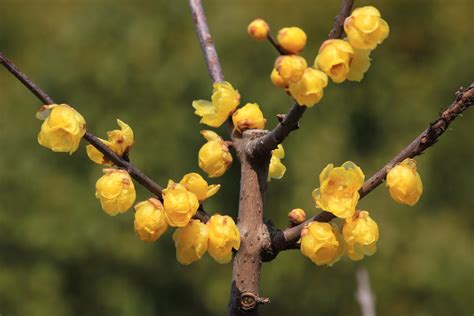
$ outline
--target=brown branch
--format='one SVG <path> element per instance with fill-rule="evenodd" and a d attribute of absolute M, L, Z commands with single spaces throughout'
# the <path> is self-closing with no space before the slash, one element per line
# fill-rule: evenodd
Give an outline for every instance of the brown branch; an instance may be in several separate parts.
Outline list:
<path fill-rule="evenodd" d="M 354 0 L 343 0 L 343 2 L 339 12 L 335 19 L 333 27 L 329 33 L 328 36 L 329 39 L 334 39 L 341 38 L 343 34 L 343 28 L 345 19 L 350 15 L 354 2 Z"/>
<path fill-rule="evenodd" d="M 267 39 L 273 47 L 277 50 L 279 54 L 284 55 L 290 54 L 286 51 L 286 50 L 282 48 L 272 36 L 270 33 L 271 32 L 268 32 Z"/>

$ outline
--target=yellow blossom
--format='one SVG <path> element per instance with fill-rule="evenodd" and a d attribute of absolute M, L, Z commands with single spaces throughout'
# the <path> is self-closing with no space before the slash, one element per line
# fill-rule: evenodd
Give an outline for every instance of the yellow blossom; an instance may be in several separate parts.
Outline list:
<path fill-rule="evenodd" d="M 347 75 L 349 71 L 351 61 L 354 53 L 353 49 L 349 43 L 340 39 L 333 39 L 324 41 L 319 50 L 319 53 L 315 59 L 314 66 L 325 73 L 336 83 L 340 83 L 346 80 Z"/>
<path fill-rule="evenodd" d="M 268 182 L 269 180 L 270 182 L 271 178 L 277 179 L 281 179 L 284 175 L 286 171 L 286 168 L 280 160 L 284 158 L 285 154 L 283 146 L 280 143 L 277 148 L 278 149 L 273 150 L 269 166 L 268 177 Z"/>
<path fill-rule="evenodd" d="M 209 232 L 208 253 L 219 263 L 228 263 L 232 257 L 232 249 L 238 250 L 240 246 L 240 233 L 232 217 L 216 214 L 211 217 L 207 223 L 207 225 Z"/>
<path fill-rule="evenodd" d="M 306 60 L 303 57 L 295 55 L 285 55 L 277 58 L 275 62 L 275 67 L 278 73 L 285 82 L 289 83 L 296 82 L 301 79 L 305 70 L 307 66 Z"/>
<path fill-rule="evenodd" d="M 337 227 L 333 224 L 318 222 L 311 222 L 301 231 L 300 248 L 301 252 L 310 259 L 317 265 L 326 265 L 331 266 L 338 261 L 343 254 L 345 249 L 342 237 Z"/>
<path fill-rule="evenodd" d="M 200 100 L 193 101 L 192 105 L 195 109 L 195 114 L 202 117 L 200 122 L 212 127 L 218 127 L 222 125 L 235 110 L 240 101 L 240 95 L 237 90 L 235 90 L 229 82 L 217 82 L 213 84 L 212 101 Z"/>
<path fill-rule="evenodd" d="M 139 239 L 144 241 L 151 242 L 155 241 L 168 229 L 168 225 L 164 211 L 163 205 L 157 198 L 151 198 L 146 201 L 143 201 L 135 205 L 135 209 L 134 224 L 135 231 Z"/>
<path fill-rule="evenodd" d="M 187 190 L 183 184 L 175 183 L 171 180 L 169 180 L 167 188 L 163 190 L 163 203 L 166 217 L 169 225 L 173 227 L 183 227 L 187 225 L 191 219 L 196 213 L 199 206 L 199 201 L 195 194 Z"/>
<path fill-rule="evenodd" d="M 270 78 L 273 84 L 278 87 L 286 89 L 288 87 L 288 83 L 281 77 L 276 68 L 273 68 L 273 69 L 271 73 Z"/>
<path fill-rule="evenodd" d="M 233 113 L 232 117 L 233 123 L 235 127 L 239 132 L 243 132 L 244 130 L 251 129 L 263 129 L 265 125 L 266 121 L 260 108 L 257 103 L 247 103 L 247 104 Z"/>
<path fill-rule="evenodd" d="M 126 152 L 133 146 L 134 142 L 134 135 L 133 131 L 130 126 L 125 123 L 119 119 L 117 119 L 117 123 L 121 129 L 119 130 L 114 130 L 107 132 L 108 140 L 100 139 L 103 143 L 118 155 L 121 156 Z M 111 162 L 99 151 L 92 145 L 87 145 L 86 148 L 88 157 L 96 163 L 101 164 L 111 164 Z"/>
<path fill-rule="evenodd" d="M 136 195 L 135 188 L 132 180 L 127 171 L 119 169 L 104 169 L 104 174 L 96 183 L 96 196 L 100 201 L 103 210 L 108 214 L 112 216 L 125 212 L 132 206 L 135 201 Z"/>
<path fill-rule="evenodd" d="M 345 219 L 342 230 L 343 237 L 346 244 L 347 254 L 350 259 L 355 261 L 360 260 L 365 256 L 370 256 L 374 254 L 376 250 L 376 246 L 379 236 L 378 225 L 372 219 L 367 211 L 358 211 L 351 217 Z"/>
<path fill-rule="evenodd" d="M 292 96 L 297 102 L 299 105 L 304 106 L 311 107 L 318 103 L 322 98 L 324 93 L 323 89 L 327 86 L 328 80 L 326 74 L 318 70 L 311 68 L 307 68 L 304 72 L 302 78 L 298 81 L 294 83 L 290 83 L 289 90 Z"/>
<path fill-rule="evenodd" d="M 269 26 L 266 21 L 260 18 L 254 20 L 248 25 L 247 30 L 247 31 L 250 37 L 256 40 L 263 40 L 267 38 L 269 31 Z"/>
<path fill-rule="evenodd" d="M 350 16 L 344 21 L 344 29 L 350 43 L 354 48 L 361 49 L 367 49 L 371 50 L 375 49 L 377 45 L 383 42 L 389 36 L 389 27 L 386 21 L 381 18 L 381 14 L 375 7 L 369 6 L 365 6 L 354 10 Z"/>
<path fill-rule="evenodd" d="M 179 262 L 184 265 L 188 265 L 200 259 L 206 251 L 208 247 L 209 233 L 207 225 L 197 220 L 191 220 L 187 226 L 181 228 L 177 228 L 173 235 L 173 239 L 176 249 L 176 257 Z"/>
<path fill-rule="evenodd" d="M 50 149 L 55 152 L 69 152 L 70 155 L 76 151 L 82 138 L 86 131 L 86 123 L 82 115 L 69 105 L 64 104 L 43 105 L 36 114 L 36 118 L 44 120 L 37 138 L 39 144 Z"/>
<path fill-rule="evenodd" d="M 423 191 L 423 187 L 421 179 L 416 169 L 416 161 L 412 159 L 408 158 L 398 164 L 388 172 L 386 180 L 387 180 L 386 184 L 389 189 L 391 197 L 398 203 L 412 206 L 417 203 Z"/>
<path fill-rule="evenodd" d="M 290 211 L 288 215 L 288 219 L 291 223 L 295 224 L 299 224 L 305 221 L 306 219 L 306 214 L 304 210 L 300 208 L 296 208 L 291 211 Z"/>
<path fill-rule="evenodd" d="M 360 196 L 358 192 L 364 182 L 364 175 L 362 171 L 357 165 L 350 161 L 344 163 L 341 167 L 334 168 L 333 164 L 327 165 L 321 173 L 319 177 L 320 181 L 320 188 L 313 191 L 312 195 L 317 207 L 329 212 L 340 218 L 346 218 L 350 217 L 354 214 L 356 206 Z"/>
<path fill-rule="evenodd" d="M 371 52 L 370 50 L 354 49 L 354 54 L 350 66 L 349 71 L 347 74 L 347 79 L 351 81 L 355 81 L 359 82 L 363 79 L 364 75 L 368 70 L 370 66 L 371 62 L 370 54 Z"/>
<path fill-rule="evenodd" d="M 305 33 L 301 28 L 297 27 L 286 27 L 281 29 L 278 33 L 277 38 L 278 44 L 287 52 L 294 54 L 298 53 L 305 47 L 306 43 L 307 37 Z"/>
<path fill-rule="evenodd" d="M 187 190 L 195 194 L 199 202 L 201 202 L 217 193 L 221 186 L 219 185 L 209 185 L 202 177 L 202 176 L 197 173 L 187 173 L 182 179 L 179 183 L 185 186 Z"/>
<path fill-rule="evenodd" d="M 199 167 L 205 172 L 207 173 L 210 178 L 218 177 L 223 175 L 231 165 L 233 160 L 228 148 L 228 146 L 219 135 L 212 131 L 208 130 L 204 130 L 200 132 L 208 142 L 201 147 L 198 154 Z"/>

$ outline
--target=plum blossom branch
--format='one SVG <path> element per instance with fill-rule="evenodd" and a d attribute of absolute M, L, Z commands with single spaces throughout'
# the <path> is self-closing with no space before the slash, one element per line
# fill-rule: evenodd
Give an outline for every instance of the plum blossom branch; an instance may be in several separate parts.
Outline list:
<path fill-rule="evenodd" d="M 328 36 L 329 39 L 334 39 L 341 38 L 343 33 L 343 28 L 345 19 L 350 15 L 354 2 L 354 0 L 343 0 L 342 3 L 340 10 L 338 14 L 335 18 L 334 24 L 333 27 L 329 33 Z"/>

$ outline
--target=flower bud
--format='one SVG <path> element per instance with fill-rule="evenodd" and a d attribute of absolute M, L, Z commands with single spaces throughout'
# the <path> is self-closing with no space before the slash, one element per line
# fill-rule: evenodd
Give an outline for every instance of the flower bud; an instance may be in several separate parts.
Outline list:
<path fill-rule="evenodd" d="M 347 75 L 349 71 L 351 60 L 354 53 L 353 49 L 349 43 L 343 40 L 337 39 L 333 39 L 329 40 L 326 40 L 321 46 L 319 50 L 319 54 L 317 55 L 313 66 L 326 73 L 335 83 L 340 83 L 346 80 Z"/>
<path fill-rule="evenodd" d="M 271 73 L 270 78 L 273 84 L 278 87 L 286 89 L 287 87 L 288 89 L 288 84 L 280 75 L 276 69 L 274 67 Z"/>
<path fill-rule="evenodd" d="M 408 158 L 398 164 L 387 173 L 386 184 L 389 189 L 391 197 L 398 203 L 412 206 L 417 203 L 423 191 L 423 187 L 421 179 L 416 169 L 416 161 L 412 159 Z"/>
<path fill-rule="evenodd" d="M 350 43 L 354 48 L 361 49 L 367 49 L 371 50 L 375 49 L 377 45 L 383 42 L 389 36 L 389 27 L 386 21 L 381 18 L 381 14 L 375 7 L 369 6 L 365 6 L 354 10 L 350 16 L 344 21 L 344 29 Z"/>
<path fill-rule="evenodd" d="M 117 124 L 120 126 L 121 130 L 114 130 L 107 132 L 108 137 L 108 141 L 100 139 L 102 142 L 119 156 L 122 156 L 126 151 L 127 153 L 134 143 L 134 135 L 133 131 L 130 126 L 125 123 L 119 119 L 117 119 Z M 93 161 L 98 164 L 112 164 L 103 154 L 92 145 L 87 145 L 86 149 L 88 157 Z"/>
<path fill-rule="evenodd" d="M 331 266 L 338 261 L 343 254 L 345 249 L 342 237 L 337 227 L 333 224 L 318 222 L 315 221 L 308 224 L 301 232 L 300 247 L 301 252 L 317 265 L 324 265 Z"/>
<path fill-rule="evenodd" d="M 301 28 L 297 27 L 286 27 L 281 29 L 278 33 L 277 38 L 278 44 L 287 52 L 294 54 L 298 53 L 305 47 L 306 43 L 307 37 L 305 33 Z"/>
<path fill-rule="evenodd" d="M 318 70 L 311 68 L 307 68 L 304 73 L 300 80 L 294 83 L 290 83 L 289 90 L 292 96 L 296 101 L 299 105 L 304 106 L 311 107 L 320 102 L 322 98 L 324 93 L 323 89 L 327 86 L 328 80 L 326 74 Z"/>
<path fill-rule="evenodd" d="M 364 256 L 370 256 L 374 254 L 376 250 L 376 246 L 379 236 L 378 225 L 370 217 L 368 212 L 364 211 L 358 211 L 351 217 L 345 219 L 342 230 L 343 237 L 346 244 L 347 254 L 350 259 L 355 261 L 363 259 Z"/>
<path fill-rule="evenodd" d="M 187 225 L 191 219 L 196 213 L 199 206 L 199 201 L 195 194 L 187 190 L 184 185 L 175 183 L 171 180 L 169 180 L 167 188 L 163 190 L 163 203 L 166 217 L 169 225 L 173 227 L 183 227 Z"/>
<path fill-rule="evenodd" d="M 180 184 L 184 185 L 187 190 L 195 194 L 199 202 L 201 202 L 217 193 L 221 186 L 219 185 L 209 185 L 199 174 L 195 173 L 189 173 L 184 176 L 180 182 Z"/>
<path fill-rule="evenodd" d="M 307 66 L 306 60 L 303 57 L 295 55 L 285 55 L 277 58 L 275 62 L 275 67 L 278 73 L 285 82 L 289 83 L 296 82 L 301 79 L 305 70 Z"/>
<path fill-rule="evenodd" d="M 351 81 L 355 81 L 359 82 L 363 79 L 364 75 L 368 70 L 370 66 L 371 62 L 370 54 L 371 52 L 370 50 L 354 49 L 354 54 L 350 66 L 349 71 L 347 74 L 347 79 Z"/>
<path fill-rule="evenodd" d="M 360 196 L 358 192 L 364 182 L 364 175 L 362 171 L 357 165 L 350 161 L 344 163 L 341 167 L 334 168 L 333 164 L 329 164 L 324 168 L 319 177 L 320 181 L 320 188 L 313 191 L 312 195 L 317 207 L 329 212 L 340 218 L 346 218 L 350 217 L 354 214 L 356 206 Z"/>
<path fill-rule="evenodd" d="M 306 220 L 306 214 L 304 210 L 300 208 L 296 208 L 294 209 L 288 213 L 288 220 L 293 224 L 297 224 L 295 225 L 302 223 Z"/>
<path fill-rule="evenodd" d="M 177 228 L 173 235 L 173 239 L 176 249 L 176 257 L 179 263 L 184 265 L 188 265 L 200 259 L 206 251 L 208 247 L 209 233 L 207 225 L 197 220 L 191 220 L 187 226 L 181 228 Z"/>
<path fill-rule="evenodd" d="M 232 217 L 216 214 L 211 217 L 207 223 L 207 225 L 209 232 L 208 253 L 219 263 L 228 263 L 232 258 L 232 249 L 238 250 L 240 246 L 240 233 Z"/>
<path fill-rule="evenodd" d="M 248 25 L 247 30 L 248 33 L 250 37 L 258 41 L 266 39 L 268 35 L 269 31 L 269 26 L 265 20 L 259 18 L 254 20 Z"/>
<path fill-rule="evenodd" d="M 37 138 L 39 144 L 50 149 L 55 152 L 69 152 L 70 155 L 76 151 L 82 138 L 86 131 L 86 123 L 82 115 L 69 105 L 64 104 L 43 105 L 35 116 L 39 119 L 44 120 Z"/>
<path fill-rule="evenodd" d="M 241 133 L 245 130 L 250 129 L 263 129 L 265 125 L 266 121 L 260 108 L 257 103 L 247 103 L 246 105 L 239 109 L 235 112 L 232 117 L 233 123 L 236 129 Z"/>
<path fill-rule="evenodd" d="M 96 183 L 96 196 L 100 201 L 103 210 L 108 214 L 112 216 L 125 212 L 132 206 L 135 201 L 136 195 L 135 188 L 132 180 L 127 171 L 120 169 L 104 169 L 104 174 Z"/>
<path fill-rule="evenodd" d="M 270 162 L 268 174 L 268 182 L 269 180 L 270 182 L 271 178 L 277 179 L 281 179 L 284 175 L 286 171 L 286 167 L 282 164 L 281 159 L 283 159 L 285 155 L 284 149 L 282 145 L 280 143 L 277 148 L 277 149 L 273 150 Z"/>
<path fill-rule="evenodd" d="M 140 240 L 148 242 L 153 242 L 157 240 L 167 229 L 168 225 L 165 214 L 163 205 L 157 198 L 151 198 L 146 201 L 143 201 L 135 205 L 134 227 L 137 235 Z"/>
<path fill-rule="evenodd" d="M 218 177 L 223 175 L 231 165 L 233 160 L 228 148 L 228 146 L 219 135 L 212 131 L 208 130 L 204 130 L 200 132 L 208 142 L 201 147 L 198 154 L 199 166 L 203 171 L 207 173 L 210 178 Z"/>
<path fill-rule="evenodd" d="M 213 84 L 212 101 L 200 100 L 193 101 L 192 105 L 195 109 L 195 114 L 202 117 L 200 122 L 212 127 L 218 127 L 222 125 L 235 110 L 240 101 L 240 95 L 237 90 L 235 90 L 229 82 L 217 82 Z"/>

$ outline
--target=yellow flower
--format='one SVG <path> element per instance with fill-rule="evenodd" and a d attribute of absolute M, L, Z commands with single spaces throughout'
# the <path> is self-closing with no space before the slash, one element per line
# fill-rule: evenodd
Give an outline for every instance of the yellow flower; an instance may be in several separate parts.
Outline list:
<path fill-rule="evenodd" d="M 346 219 L 343 225 L 342 232 L 347 249 L 347 254 L 350 259 L 355 261 L 360 260 L 365 256 L 370 256 L 374 254 L 376 250 L 376 246 L 379 236 L 378 226 L 375 221 L 374 222 L 367 211 L 357 211 L 353 216 Z"/>
<path fill-rule="evenodd" d="M 132 206 L 135 201 L 136 195 L 135 188 L 132 180 L 127 171 L 119 169 L 104 169 L 104 174 L 96 183 L 96 196 L 100 201 L 103 210 L 108 214 L 112 216 L 125 212 Z"/>
<path fill-rule="evenodd" d="M 135 209 L 134 224 L 135 231 L 139 239 L 147 242 L 151 242 L 155 241 L 167 230 L 168 226 L 162 203 L 156 198 L 151 198 L 146 201 L 143 201 L 135 205 Z"/>
<path fill-rule="evenodd" d="M 295 224 L 299 224 L 305 221 L 306 219 L 306 214 L 304 210 L 300 208 L 296 208 L 291 211 L 290 211 L 288 215 L 288 219 L 291 223 Z"/>
<path fill-rule="evenodd" d="M 219 185 L 209 185 L 199 174 L 195 173 L 189 173 L 184 176 L 180 182 L 180 184 L 184 185 L 187 190 L 195 194 L 199 202 L 201 202 L 217 193 L 221 186 Z"/>
<path fill-rule="evenodd" d="M 290 83 L 289 90 L 292 96 L 297 102 L 299 105 L 304 106 L 311 107 L 318 103 L 322 98 L 324 93 L 323 89 L 327 86 L 328 80 L 326 74 L 318 70 L 311 68 L 307 68 L 304 73 L 300 80 L 294 83 Z"/>
<path fill-rule="evenodd" d="M 117 124 L 120 126 L 121 130 L 114 130 L 107 132 L 108 140 L 100 139 L 103 143 L 118 155 L 121 156 L 126 152 L 133 146 L 134 142 L 134 135 L 133 131 L 130 126 L 125 123 L 119 119 L 117 119 Z M 100 164 L 112 164 L 101 152 L 91 145 L 87 145 L 86 149 L 88 157 L 94 162 Z"/>
<path fill-rule="evenodd" d="M 263 129 L 265 125 L 266 121 L 260 108 L 257 103 L 247 103 L 247 104 L 233 113 L 232 117 L 233 123 L 235 127 L 239 132 L 243 132 L 244 130 L 251 129 Z"/>
<path fill-rule="evenodd" d="M 184 185 L 175 183 L 171 180 L 169 180 L 167 188 L 163 190 L 163 201 L 165 213 L 169 225 L 173 227 L 183 227 L 187 225 L 191 219 L 196 213 L 199 206 L 199 201 L 195 194 L 187 190 Z"/>
<path fill-rule="evenodd" d="M 198 154 L 199 167 L 205 172 L 207 173 L 210 178 L 219 177 L 225 173 L 232 163 L 232 156 L 230 153 L 227 145 L 219 135 L 212 131 L 208 130 L 204 130 L 200 132 L 208 142 L 201 147 Z"/>
<path fill-rule="evenodd" d="M 319 177 L 320 181 L 320 188 L 313 191 L 312 195 L 317 207 L 329 212 L 340 218 L 346 218 L 350 217 L 354 214 L 356 206 L 360 196 L 358 192 L 364 182 L 364 175 L 362 171 L 357 165 L 350 161 L 344 163 L 341 167 L 334 168 L 333 164 L 327 165 L 321 173 Z"/>
<path fill-rule="evenodd" d="M 383 42 L 389 36 L 389 27 L 386 21 L 381 18 L 381 14 L 375 7 L 369 6 L 365 6 L 354 10 L 350 16 L 344 21 L 344 29 L 350 43 L 354 48 L 361 49 L 367 49 L 371 50 L 375 49 L 377 45 Z"/>
<path fill-rule="evenodd" d="M 240 94 L 234 89 L 230 83 L 226 82 L 215 82 L 213 86 L 212 102 L 205 100 L 199 100 L 193 101 L 192 105 L 195 109 L 195 114 L 202 117 L 200 122 L 212 127 L 218 127 L 222 125 L 235 110 L 240 101 Z"/>
<path fill-rule="evenodd" d="M 285 153 L 282 145 L 280 143 L 277 148 L 277 149 L 273 150 L 269 166 L 268 177 L 268 182 L 269 180 L 270 182 L 271 178 L 277 179 L 281 179 L 284 175 L 286 171 L 286 167 L 282 164 L 281 159 L 283 159 L 285 155 Z"/>
<path fill-rule="evenodd" d="M 235 223 L 231 217 L 216 214 L 211 217 L 207 223 L 207 225 L 209 232 L 208 253 L 219 263 L 228 263 L 232 257 L 232 249 L 238 250 L 240 246 L 240 233 Z"/>
<path fill-rule="evenodd" d="M 330 77 L 336 83 L 340 83 L 346 80 L 347 75 L 349 71 L 351 60 L 354 53 L 353 49 L 349 43 L 340 39 L 333 39 L 329 40 L 326 40 L 321 46 L 319 50 L 319 54 L 317 55 L 314 63 L 314 67 L 320 69 Z"/>
<path fill-rule="evenodd" d="M 209 233 L 207 225 L 197 220 L 191 220 L 187 226 L 181 228 L 177 228 L 173 235 L 173 239 L 176 249 L 176 257 L 179 263 L 184 265 L 188 265 L 200 259 L 206 251 L 208 247 Z"/>
<path fill-rule="evenodd" d="M 307 66 L 306 60 L 303 57 L 295 55 L 285 55 L 277 58 L 275 62 L 275 67 L 278 73 L 285 82 L 289 83 L 296 82 L 301 79 L 305 70 Z"/>
<path fill-rule="evenodd" d="M 256 40 L 263 40 L 267 38 L 269 31 L 269 26 L 265 20 L 259 18 L 254 20 L 247 26 L 247 31 L 250 37 Z"/>
<path fill-rule="evenodd" d="M 278 43 L 285 51 L 290 53 L 295 54 L 299 52 L 304 48 L 306 43 L 307 37 L 305 33 L 301 28 L 297 27 L 286 27 L 281 29 L 278 33 L 277 38 Z"/>
<path fill-rule="evenodd" d="M 423 187 L 421 179 L 416 169 L 416 161 L 412 159 L 407 158 L 389 171 L 386 180 L 387 180 L 386 184 L 389 189 L 391 197 L 398 203 L 412 206 L 417 203 L 423 191 Z"/>
<path fill-rule="evenodd" d="M 270 78 L 273 84 L 278 87 L 286 89 L 288 87 L 288 83 L 282 78 L 276 69 L 274 67 L 271 73 Z"/>
<path fill-rule="evenodd" d="M 355 81 L 359 82 L 363 79 L 364 75 L 368 70 L 370 66 L 371 62 L 370 54 L 371 52 L 370 50 L 354 49 L 354 54 L 350 66 L 349 71 L 347 74 L 347 79 L 351 81 Z"/>
<path fill-rule="evenodd" d="M 317 265 L 326 265 L 331 266 L 338 261 L 343 254 L 345 249 L 341 234 L 335 225 L 333 224 L 317 222 L 312 222 L 301 231 L 300 248 L 301 252 Z"/>
<path fill-rule="evenodd" d="M 48 148 L 55 152 L 69 152 L 70 155 L 76 151 L 82 138 L 86 131 L 86 123 L 82 115 L 69 105 L 65 104 L 43 105 L 35 116 L 39 119 L 44 120 L 42 124 L 41 129 L 38 135 L 38 143 L 43 146 Z"/>

